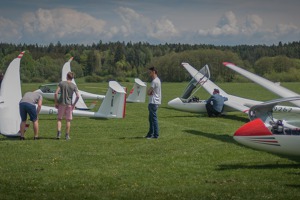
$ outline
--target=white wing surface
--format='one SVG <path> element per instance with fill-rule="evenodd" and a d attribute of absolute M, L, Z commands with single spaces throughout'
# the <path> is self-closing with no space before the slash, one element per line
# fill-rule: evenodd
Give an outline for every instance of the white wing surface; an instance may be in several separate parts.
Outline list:
<path fill-rule="evenodd" d="M 18 134 L 20 127 L 21 120 L 19 112 L 19 101 L 21 100 L 22 96 L 20 78 L 20 61 L 22 57 L 25 52 L 24 51 L 19 54 L 19 56 L 12 61 L 8 67 L 5 73 L 2 83 L 0 94 L 0 133 L 7 136 L 18 136 Z"/>
<path fill-rule="evenodd" d="M 292 97 L 300 95 L 288 89 L 283 87 L 264 78 L 252 73 L 245 70 L 237 66 L 232 63 L 227 62 L 223 62 L 224 65 L 229 68 L 240 74 L 258 84 L 270 91 L 284 98 L 287 97 Z M 290 103 L 292 103 L 295 105 L 300 107 L 300 101 L 294 101 Z"/>

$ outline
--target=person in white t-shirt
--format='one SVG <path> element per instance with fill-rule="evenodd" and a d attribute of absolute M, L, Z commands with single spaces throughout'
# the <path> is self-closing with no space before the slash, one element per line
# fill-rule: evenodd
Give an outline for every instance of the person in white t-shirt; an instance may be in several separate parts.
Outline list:
<path fill-rule="evenodd" d="M 161 93 L 161 82 L 157 74 L 157 70 L 155 67 L 151 67 L 150 69 L 149 67 L 149 74 L 152 79 L 151 85 L 147 92 L 147 93 L 149 97 L 149 102 L 148 106 L 149 114 L 149 130 L 146 136 L 144 136 L 148 139 L 152 139 L 151 138 L 157 139 L 159 136 L 159 128 L 157 114 L 157 110 L 159 106 L 161 103 L 162 96 Z"/>

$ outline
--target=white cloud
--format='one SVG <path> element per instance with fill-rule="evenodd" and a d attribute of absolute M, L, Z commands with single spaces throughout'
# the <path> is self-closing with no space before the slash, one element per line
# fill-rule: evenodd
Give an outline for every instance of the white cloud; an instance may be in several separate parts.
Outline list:
<path fill-rule="evenodd" d="M 237 20 L 235 15 L 232 11 L 228 11 L 230 12 L 227 12 L 223 15 L 218 24 L 219 27 L 222 27 L 227 25 L 231 27 L 236 27 L 237 25 Z"/>
<path fill-rule="evenodd" d="M 290 19 L 286 24 L 284 19 L 275 26 L 273 20 L 271 24 L 265 13 L 238 16 L 233 11 L 225 12 L 220 18 L 216 18 L 221 11 L 210 12 L 205 15 L 207 24 L 214 21 L 212 25 L 208 28 L 202 28 L 197 31 L 197 27 L 204 27 L 202 20 L 195 25 L 192 19 L 203 18 L 198 12 L 191 16 L 187 17 L 183 14 L 180 17 L 176 11 L 176 18 L 171 12 L 158 12 L 150 16 L 146 16 L 147 12 L 142 12 L 151 8 L 139 9 L 134 5 L 135 10 L 124 6 L 124 4 L 118 4 L 124 7 L 114 7 L 104 14 L 94 10 L 93 16 L 84 11 L 80 12 L 76 10 L 67 8 L 42 9 L 40 8 L 26 13 L 14 20 L 5 18 L 0 16 L 0 42 L 27 43 L 49 44 L 51 42 L 75 43 L 90 44 L 101 40 L 105 42 L 116 41 L 134 42 L 143 41 L 156 44 L 159 43 L 188 43 L 193 44 L 197 43 L 233 45 L 236 44 L 269 44 L 278 43 L 278 41 L 286 42 L 291 41 L 299 41 L 300 33 L 300 28 L 296 21 L 292 22 Z M 185 28 L 181 23 L 189 24 L 190 28 Z M 277 20 L 283 18 L 276 15 Z"/>
<path fill-rule="evenodd" d="M 31 36 L 43 35 L 43 38 L 55 38 L 60 39 L 66 37 L 73 36 L 84 36 L 93 34 L 98 35 L 102 34 L 104 31 L 105 21 L 93 18 L 93 17 L 87 14 L 75 11 L 76 10 L 61 8 L 51 10 L 39 9 L 34 13 L 29 13 L 25 14 L 23 18 L 24 30 L 24 34 L 28 34 Z"/>
<path fill-rule="evenodd" d="M 226 12 L 219 21 L 219 22 L 217 25 L 217 26 L 207 30 L 203 30 L 201 29 L 198 31 L 199 35 L 204 36 L 215 36 L 213 37 L 224 35 L 235 35 L 239 34 L 239 29 L 237 25 L 237 20 L 235 15 L 231 10 L 230 12 Z"/>
<path fill-rule="evenodd" d="M 252 35 L 258 32 L 262 31 L 263 25 L 263 20 L 257 15 L 250 15 L 246 17 L 246 19 L 244 27 L 240 28 L 242 29 L 242 34 L 248 35 L 246 36 Z"/>
<path fill-rule="evenodd" d="M 299 27 L 296 26 L 292 24 L 278 24 L 276 28 L 276 32 L 280 35 L 283 35 L 291 33 L 295 33 L 295 32 L 299 34 L 300 31 Z"/>
<path fill-rule="evenodd" d="M 171 20 L 168 19 L 163 17 L 161 19 L 157 20 L 153 20 L 142 15 L 136 12 L 132 9 L 123 7 L 118 8 L 118 13 L 124 23 L 125 24 L 121 26 L 120 30 L 125 37 L 146 36 L 149 38 L 152 38 L 160 40 L 164 40 L 174 36 L 178 36 L 178 32 L 175 27 Z"/>
<path fill-rule="evenodd" d="M 278 41 L 286 41 L 287 38 L 294 38 L 294 40 L 299 40 L 300 28 L 292 24 L 278 24 L 275 28 L 269 27 L 263 23 L 263 19 L 257 15 L 247 15 L 243 22 L 243 18 L 237 18 L 235 14 L 231 11 L 224 14 L 215 27 L 207 29 L 200 29 L 198 32 L 198 36 L 207 41 L 216 41 L 215 38 L 220 42 L 223 40 L 227 42 L 231 41 L 235 41 L 236 44 L 245 44 L 274 43 L 278 43 Z M 289 37 L 283 37 L 287 35 Z"/>
<path fill-rule="evenodd" d="M 3 42 L 14 42 L 22 37 L 21 33 L 20 32 L 20 28 L 17 23 L 11 20 L 0 17 L 0 37 Z"/>

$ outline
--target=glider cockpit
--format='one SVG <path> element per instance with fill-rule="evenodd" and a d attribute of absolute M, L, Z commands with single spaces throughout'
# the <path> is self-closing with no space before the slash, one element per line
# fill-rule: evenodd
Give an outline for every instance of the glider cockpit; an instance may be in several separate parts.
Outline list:
<path fill-rule="evenodd" d="M 40 85 L 39 88 L 43 93 L 55 93 L 56 89 L 57 89 L 58 85 L 57 83 L 54 83 L 50 84 Z"/>
<path fill-rule="evenodd" d="M 199 98 L 193 95 L 202 87 L 202 86 L 210 77 L 210 73 L 208 65 L 205 65 L 204 67 L 199 70 L 198 74 L 195 75 L 191 80 L 185 89 L 181 97 L 179 98 L 185 103 L 196 102 L 200 102 Z M 198 75 L 202 76 L 198 82 L 195 77 Z"/>

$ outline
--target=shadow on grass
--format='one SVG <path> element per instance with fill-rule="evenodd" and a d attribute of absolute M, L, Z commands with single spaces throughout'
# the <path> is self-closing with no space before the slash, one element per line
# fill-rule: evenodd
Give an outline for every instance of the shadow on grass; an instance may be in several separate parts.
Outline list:
<path fill-rule="evenodd" d="M 137 136 L 133 137 L 121 137 L 118 139 L 147 139 L 144 137 L 140 136 Z"/>
<path fill-rule="evenodd" d="M 208 115 L 205 113 L 196 113 L 181 111 L 172 108 L 166 107 L 161 107 L 161 109 L 166 109 L 180 112 L 184 112 L 186 114 L 184 115 L 167 116 L 165 118 L 178 118 L 182 117 L 187 118 L 194 117 L 199 118 L 197 117 L 203 118 L 207 118 L 209 119 Z M 249 119 L 247 117 L 239 116 L 231 114 L 232 115 L 223 115 L 219 117 L 214 117 L 217 118 L 222 118 L 236 121 L 240 121 L 245 123 L 249 122 Z M 187 114 L 190 113 L 190 115 Z M 161 117 L 163 118 L 165 117 Z"/>
<path fill-rule="evenodd" d="M 217 170 L 230 170 L 247 169 L 282 169 L 286 168 L 291 169 L 299 169 L 300 167 L 300 163 L 294 164 L 282 164 L 277 163 L 273 164 L 257 164 L 253 165 L 243 164 L 237 164 L 223 165 L 219 165 Z"/>
<path fill-rule="evenodd" d="M 205 133 L 200 131 L 192 130 L 184 130 L 184 132 L 195 135 L 209 138 L 216 140 L 218 140 L 222 142 L 225 142 L 233 144 L 240 145 L 233 139 L 234 138 L 228 135 L 219 135 L 212 133 Z"/>
<path fill-rule="evenodd" d="M 8 141 L 6 140 L 12 141 L 16 141 L 21 139 L 18 137 L 10 137 L 4 136 L 0 138 L 0 141 Z"/>
<path fill-rule="evenodd" d="M 225 115 L 221 117 L 223 117 L 223 118 L 232 120 L 236 121 L 240 121 L 245 123 L 249 122 L 249 119 L 244 117 L 233 115 Z"/>
<path fill-rule="evenodd" d="M 296 188 L 300 188 L 300 184 L 287 184 L 284 186 Z"/>
<path fill-rule="evenodd" d="M 20 137 L 2 137 L 1 139 L 0 137 L 0 141 L 20 141 Z M 36 140 L 60 140 L 56 138 L 56 136 L 52 137 L 40 137 Z M 26 137 L 25 135 L 25 142 L 26 140 L 30 141 L 35 139 L 32 137 Z M 63 138 L 62 138 L 63 140 L 65 139 Z"/>

